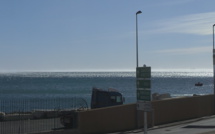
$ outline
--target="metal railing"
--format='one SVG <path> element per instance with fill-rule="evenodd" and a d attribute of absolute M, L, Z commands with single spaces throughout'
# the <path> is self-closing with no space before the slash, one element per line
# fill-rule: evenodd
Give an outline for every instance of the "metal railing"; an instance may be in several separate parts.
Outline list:
<path fill-rule="evenodd" d="M 62 116 L 62 113 L 66 111 L 73 111 L 82 108 L 88 108 L 87 102 L 83 99 L 74 97 L 76 98 L 55 98 L 49 99 L 45 98 L 40 98 L 20 99 L 0 100 L 0 134 L 25 134 L 39 132 L 52 130 L 56 130 L 64 127 L 60 122 L 60 116 Z"/>

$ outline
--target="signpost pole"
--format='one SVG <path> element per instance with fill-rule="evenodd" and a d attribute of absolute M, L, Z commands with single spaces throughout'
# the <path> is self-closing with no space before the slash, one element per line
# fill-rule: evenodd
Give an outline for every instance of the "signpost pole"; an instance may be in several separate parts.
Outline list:
<path fill-rule="evenodd" d="M 144 134 L 147 134 L 147 113 L 148 112 L 144 111 Z"/>
<path fill-rule="evenodd" d="M 137 110 L 144 111 L 144 134 L 147 134 L 147 112 L 151 111 L 152 109 L 151 102 L 151 78 L 151 67 L 147 67 L 145 64 L 143 67 L 137 67 L 136 71 L 136 75 L 137 91 Z"/>

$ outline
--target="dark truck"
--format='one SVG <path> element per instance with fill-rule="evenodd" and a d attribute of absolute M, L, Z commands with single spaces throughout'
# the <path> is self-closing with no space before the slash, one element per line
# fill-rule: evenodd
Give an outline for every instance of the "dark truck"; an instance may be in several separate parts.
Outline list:
<path fill-rule="evenodd" d="M 109 106 L 122 105 L 124 101 L 124 99 L 121 93 L 120 94 L 117 90 L 109 88 L 108 91 L 97 88 L 93 88 L 92 90 L 91 105 L 91 109 L 98 108 L 107 107 Z"/>
<path fill-rule="evenodd" d="M 117 90 L 109 88 L 110 89 L 106 90 L 108 91 L 97 88 L 93 88 L 92 90 L 91 103 L 91 109 L 106 107 L 118 105 L 122 105 L 124 101 L 124 98 L 121 93 L 120 94 Z M 66 128 L 76 128 L 77 122 L 77 111 L 75 110 L 71 110 L 73 111 L 69 111 L 62 113 L 60 120 L 62 125 L 63 124 Z"/>

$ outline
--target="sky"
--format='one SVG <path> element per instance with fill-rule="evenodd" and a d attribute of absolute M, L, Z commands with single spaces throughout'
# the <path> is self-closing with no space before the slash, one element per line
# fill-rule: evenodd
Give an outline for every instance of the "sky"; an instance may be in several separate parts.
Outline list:
<path fill-rule="evenodd" d="M 138 37 L 139 67 L 145 64 L 155 70 L 164 69 L 189 69 L 193 70 L 198 69 L 207 69 L 212 70 L 213 66 L 212 58 L 213 36 L 213 24 L 215 24 L 215 0 L 0 0 L 0 72 L 21 71 L 134 71 L 136 68 L 136 12 L 141 10 L 143 14 L 138 14 Z"/>

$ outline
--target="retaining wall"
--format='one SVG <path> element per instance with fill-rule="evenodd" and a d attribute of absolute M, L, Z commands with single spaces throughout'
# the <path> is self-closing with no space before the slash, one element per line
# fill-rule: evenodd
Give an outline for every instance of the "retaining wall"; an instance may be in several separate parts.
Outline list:
<path fill-rule="evenodd" d="M 153 101 L 152 103 L 154 110 L 154 117 L 155 125 L 158 125 L 173 122 L 184 120 L 201 117 L 211 115 L 215 114 L 214 113 L 214 95 L 207 95 L 203 96 L 199 96 L 182 98 L 171 99 L 159 101 Z"/>
<path fill-rule="evenodd" d="M 82 111 L 78 113 L 78 129 L 81 134 L 104 133 L 129 130 L 134 129 L 138 127 L 143 127 L 143 111 L 136 111 L 136 104 L 129 104 L 127 105 L 115 106 L 113 107 L 96 109 L 94 110 Z M 187 97 L 181 98 L 176 98 L 157 101 L 152 101 L 153 112 L 148 113 L 148 126 L 157 125 L 185 120 L 190 119 L 206 116 L 213 115 L 214 113 L 214 95 L 206 95 L 204 96 Z M 154 117 L 154 123 L 152 120 Z M 139 118 L 137 121 L 137 116 Z"/>

